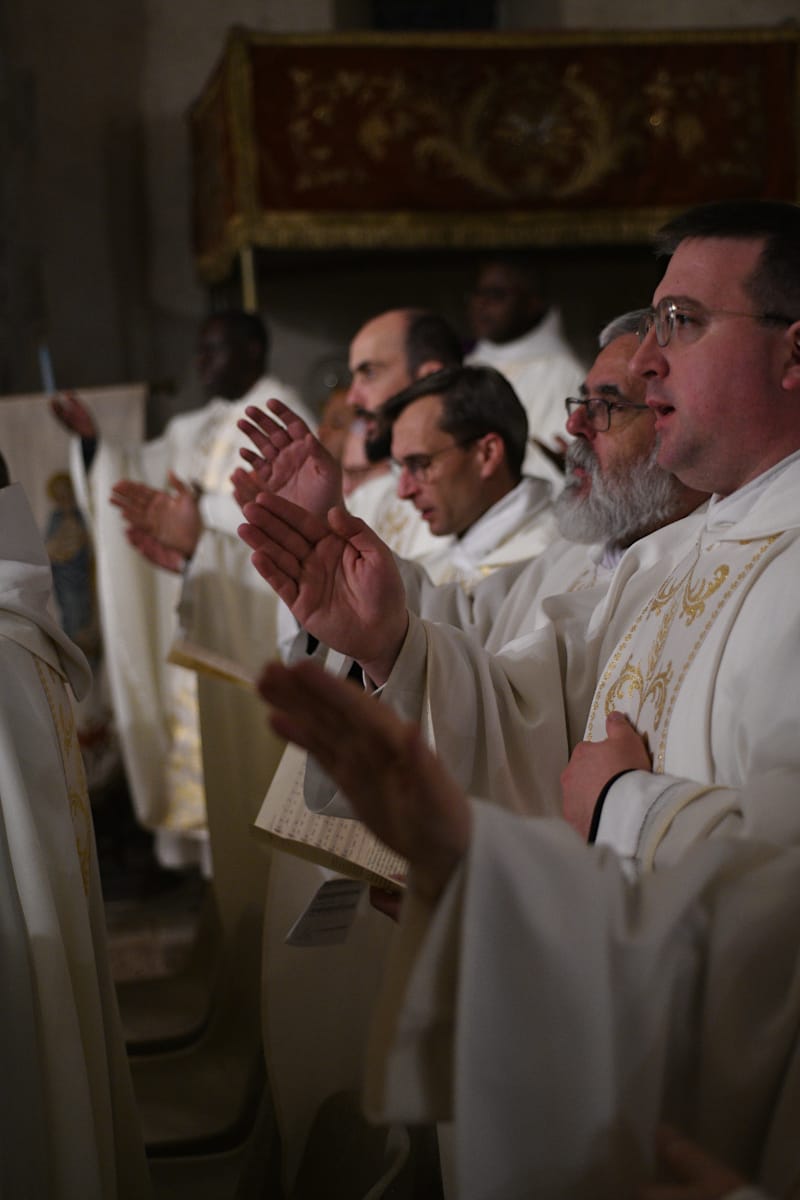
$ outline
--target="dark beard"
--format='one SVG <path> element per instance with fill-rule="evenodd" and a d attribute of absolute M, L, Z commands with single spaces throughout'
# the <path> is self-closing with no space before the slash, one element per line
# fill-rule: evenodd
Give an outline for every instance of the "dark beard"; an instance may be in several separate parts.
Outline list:
<path fill-rule="evenodd" d="M 391 451 L 391 428 L 384 430 L 379 428 L 374 436 L 365 438 L 364 446 L 366 459 L 371 464 L 378 464 L 389 458 Z"/>

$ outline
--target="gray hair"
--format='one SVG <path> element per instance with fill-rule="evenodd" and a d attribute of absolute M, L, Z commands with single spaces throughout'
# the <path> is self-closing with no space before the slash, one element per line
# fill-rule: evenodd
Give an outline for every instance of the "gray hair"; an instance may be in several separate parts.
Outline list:
<path fill-rule="evenodd" d="M 598 337 L 599 348 L 603 349 L 613 341 L 623 335 L 637 334 L 642 317 L 650 311 L 647 307 L 627 312 L 611 320 L 601 331 Z"/>

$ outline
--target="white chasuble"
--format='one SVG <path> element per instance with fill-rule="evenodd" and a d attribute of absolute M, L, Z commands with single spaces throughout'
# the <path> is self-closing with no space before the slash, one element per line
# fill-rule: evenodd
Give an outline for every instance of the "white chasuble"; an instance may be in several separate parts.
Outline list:
<path fill-rule="evenodd" d="M 636 1200 L 645 1181 L 654 1179 L 655 1133 L 660 1120 L 669 1120 L 743 1177 L 759 1183 L 774 1200 L 796 1200 L 800 1193 L 797 1117 L 800 1098 L 800 848 L 721 838 L 691 848 L 679 864 L 629 880 L 616 854 L 584 844 L 563 822 L 517 818 L 493 806 L 474 802 L 471 849 L 435 908 L 409 894 L 373 1026 L 366 1094 L 367 1107 L 374 1119 L 418 1121 L 455 1117 L 456 1197 L 466 1200 Z"/>
<path fill-rule="evenodd" d="M 105 920 L 86 785 L 67 682 L 80 694 L 88 687 L 88 664 L 51 618 L 51 573 L 47 557 L 19 484 L 0 492 L 0 875 L 0 929 L 5 977 L 0 1004 L 0 1059 L 3 1069 L 0 1187 L 3 1196 L 60 1200 L 146 1200 L 150 1193 L 139 1122 L 135 1107 L 105 945 Z"/>
<path fill-rule="evenodd" d="M 73 439 L 72 467 L 77 489 L 92 517 L 97 560 L 98 588 L 111 694 L 136 816 L 146 827 L 170 833 L 196 833 L 205 829 L 206 815 L 197 708 L 197 684 L 193 672 L 165 662 L 176 630 L 176 613 L 182 581 L 180 576 L 154 568 L 128 545 L 119 511 L 107 502 L 112 488 L 121 477 L 141 480 L 156 488 L 167 488 L 169 471 L 204 491 L 199 505 L 205 529 L 200 540 L 234 537 L 240 514 L 232 496 L 229 474 L 241 463 L 239 448 L 247 442 L 235 424 L 249 404 L 263 405 L 274 396 L 299 409 L 295 393 L 273 379 L 264 378 L 238 401 L 211 400 L 202 409 L 173 417 L 160 438 L 144 444 L 124 445 L 102 437 L 88 478 L 83 470 L 78 439 Z"/>

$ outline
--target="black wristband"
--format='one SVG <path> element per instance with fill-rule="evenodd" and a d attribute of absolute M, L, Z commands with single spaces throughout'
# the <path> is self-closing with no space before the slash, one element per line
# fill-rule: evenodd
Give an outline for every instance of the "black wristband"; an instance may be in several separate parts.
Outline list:
<path fill-rule="evenodd" d="M 96 436 L 89 438 L 81 437 L 81 444 L 82 456 L 84 464 L 84 469 L 88 472 L 92 464 L 97 448 L 98 440 Z"/>
<path fill-rule="evenodd" d="M 587 844 L 593 844 L 596 840 L 603 808 L 605 801 L 610 790 L 614 783 L 623 776 L 637 768 L 627 768 L 612 776 L 603 786 L 595 804 L 587 840 Z"/>

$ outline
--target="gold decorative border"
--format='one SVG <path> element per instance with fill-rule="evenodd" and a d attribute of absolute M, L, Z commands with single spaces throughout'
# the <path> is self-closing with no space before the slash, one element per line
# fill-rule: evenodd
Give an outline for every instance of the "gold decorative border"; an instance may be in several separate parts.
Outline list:
<path fill-rule="evenodd" d="M 509 212 L 466 216 L 463 212 L 440 214 L 352 212 L 346 214 L 317 212 L 275 212 L 259 214 L 251 221 L 236 217 L 226 229 L 224 242 L 212 253 L 195 257 L 202 278 L 215 283 L 225 278 L 240 250 L 248 246 L 279 250 L 384 249 L 468 249 L 525 246 L 547 247 L 566 245 L 636 244 L 647 241 L 664 222 L 681 210 L 674 208 L 648 208 L 585 213 L 554 210 L 533 213 Z"/>

